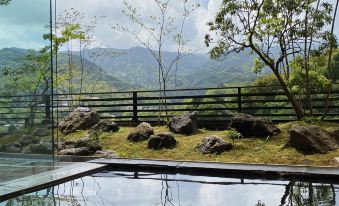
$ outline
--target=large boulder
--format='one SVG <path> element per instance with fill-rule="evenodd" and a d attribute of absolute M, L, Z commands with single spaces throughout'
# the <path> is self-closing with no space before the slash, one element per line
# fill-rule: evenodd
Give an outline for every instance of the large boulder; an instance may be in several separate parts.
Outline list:
<path fill-rule="evenodd" d="M 177 143 L 177 142 L 174 137 L 171 133 L 160 133 L 162 134 L 152 135 L 151 136 L 148 141 L 148 147 L 149 149 L 153 149 L 157 150 L 160 149 L 165 148 L 169 149 L 175 147 L 175 146 Z"/>
<path fill-rule="evenodd" d="M 88 148 L 84 147 L 79 147 L 81 148 L 72 148 L 66 149 L 59 151 L 59 155 L 70 155 L 85 156 L 93 154 Z"/>
<path fill-rule="evenodd" d="M 78 148 L 85 147 L 89 149 L 93 154 L 97 151 L 102 149 L 102 147 L 97 143 L 99 142 L 93 141 L 89 138 L 87 137 L 84 138 L 82 138 L 76 141 L 75 142 L 75 146 L 73 147 Z"/>
<path fill-rule="evenodd" d="M 228 151 L 232 149 L 233 147 L 231 143 L 228 143 L 226 142 L 221 138 L 217 136 L 211 136 L 209 137 L 205 137 L 202 141 L 202 142 L 197 145 L 197 150 L 202 153 L 205 154 L 218 154 L 218 155 L 226 151 Z"/>
<path fill-rule="evenodd" d="M 290 132 L 289 142 L 290 146 L 291 146 L 307 154 L 322 153 L 322 154 L 338 149 L 338 143 L 332 133 L 325 130 L 317 126 L 312 125 L 310 126 L 293 126 L 291 130 L 290 128 L 289 134 Z"/>
<path fill-rule="evenodd" d="M 141 124 L 137 126 L 134 130 L 130 132 L 127 138 L 130 141 L 136 142 L 146 140 L 150 138 L 150 136 L 154 134 L 154 129 L 149 123 L 143 122 Z"/>
<path fill-rule="evenodd" d="M 62 155 L 92 155 L 96 153 L 97 151 L 102 150 L 102 147 L 95 141 L 93 141 L 89 138 L 87 136 L 76 141 L 68 141 L 60 142 L 58 146 L 59 154 Z"/>
<path fill-rule="evenodd" d="M 28 146 L 23 148 L 22 153 L 33 154 L 52 154 L 53 152 L 53 147 L 52 142 L 48 141 L 41 141 L 41 142 L 33 144 L 28 145 Z"/>
<path fill-rule="evenodd" d="M 105 120 L 100 120 L 99 123 L 98 123 L 91 128 L 91 129 L 95 131 L 110 132 L 115 132 L 119 131 L 119 127 L 117 123 L 116 124 L 113 120 L 107 119 L 103 119 Z"/>
<path fill-rule="evenodd" d="M 28 134 L 24 134 L 24 136 L 23 134 L 19 140 L 19 142 L 22 147 L 27 146 L 31 144 L 35 144 L 39 142 L 38 139 L 33 136 Z"/>
<path fill-rule="evenodd" d="M 265 137 L 272 136 L 278 133 L 280 133 L 280 129 L 276 126 L 275 125 L 260 118 L 245 114 L 240 113 L 231 118 L 230 128 L 234 128 L 245 137 Z"/>
<path fill-rule="evenodd" d="M 58 128 L 62 133 L 66 135 L 74 132 L 78 130 L 83 130 L 88 129 L 97 124 L 100 120 L 97 112 L 93 111 L 88 112 L 80 110 L 81 109 L 75 109 L 75 110 L 67 115 L 60 123 L 58 127 Z"/>
<path fill-rule="evenodd" d="M 187 113 L 182 115 L 173 117 L 168 124 L 170 130 L 175 133 L 189 135 L 196 133 L 198 130 L 197 120 L 198 114 L 197 112 L 190 112 L 192 113 Z"/>

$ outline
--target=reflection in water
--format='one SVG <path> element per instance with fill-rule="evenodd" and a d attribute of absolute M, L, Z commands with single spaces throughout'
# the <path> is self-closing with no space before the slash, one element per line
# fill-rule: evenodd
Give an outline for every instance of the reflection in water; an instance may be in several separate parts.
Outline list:
<path fill-rule="evenodd" d="M 206 205 L 210 206 L 219 205 L 270 206 L 274 205 L 287 206 L 336 206 L 336 193 L 339 193 L 339 185 L 331 184 L 293 181 L 276 181 L 222 178 L 196 176 L 142 173 L 116 172 L 103 172 L 72 181 L 44 190 L 19 197 L 9 200 L 0 204 L 6 206 L 22 205 L 53 206 L 88 206 L 101 205 L 105 206 L 126 205 L 144 205 L 175 206 Z"/>
<path fill-rule="evenodd" d="M 285 193 L 281 200 L 281 206 L 288 205 L 307 205 L 311 206 L 326 205 L 336 205 L 336 194 L 334 185 L 318 183 L 304 182 L 296 182 L 292 181 L 286 186 Z"/>

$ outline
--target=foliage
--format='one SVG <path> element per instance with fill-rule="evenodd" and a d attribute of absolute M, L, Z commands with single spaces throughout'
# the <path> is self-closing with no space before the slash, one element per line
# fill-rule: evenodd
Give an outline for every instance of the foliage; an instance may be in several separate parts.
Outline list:
<path fill-rule="evenodd" d="M 321 117 L 305 117 L 304 120 L 305 123 L 310 124 L 314 124 L 321 121 Z"/>
<path fill-rule="evenodd" d="M 99 142 L 99 137 L 101 132 L 93 130 L 94 131 L 89 132 L 89 137 L 91 141 Z"/>
<path fill-rule="evenodd" d="M 337 49 L 333 51 L 333 54 L 331 62 L 331 70 L 332 76 L 334 81 L 338 81 L 339 79 L 339 49 Z"/>
<path fill-rule="evenodd" d="M 238 132 L 233 128 L 230 129 L 225 131 L 225 136 L 230 138 L 232 140 L 233 148 L 235 145 L 235 140 L 238 139 L 242 138 L 243 137 L 241 133 Z"/>
<path fill-rule="evenodd" d="M 331 14 L 332 10 L 332 5 L 328 3 L 312 0 L 304 1 L 294 0 L 290 1 L 268 0 L 225 0 L 223 3 L 213 22 L 208 23 L 212 34 L 207 34 L 205 38 L 206 45 L 214 44 L 214 48 L 209 51 L 212 58 L 220 58 L 234 52 L 239 53 L 245 51 L 254 53 L 259 57 L 254 62 L 254 71 L 259 72 L 265 65 L 271 69 L 289 100 L 293 107 L 297 117 L 300 119 L 304 116 L 304 112 L 301 106 L 296 99 L 288 86 L 286 80 L 288 80 L 290 75 L 290 69 L 289 61 L 297 55 L 302 55 L 305 60 L 303 67 L 305 70 L 306 95 L 309 102 L 311 102 L 310 90 L 309 59 L 311 53 L 324 47 L 312 48 L 314 42 L 325 45 L 329 44 L 329 39 L 333 39 L 333 36 L 329 38 L 330 34 L 323 29 L 332 22 Z M 312 114 L 312 107 L 310 107 L 310 114 Z"/>
<path fill-rule="evenodd" d="M 324 91 L 328 88 L 331 87 L 331 81 L 326 76 L 326 69 L 325 65 L 321 63 L 321 62 L 325 63 L 320 59 L 323 57 L 318 56 L 318 57 L 311 58 L 309 63 L 310 71 L 309 69 L 310 87 L 310 92 L 314 92 L 312 93 Z M 304 81 L 306 77 L 304 66 L 304 62 L 305 60 L 301 56 L 297 56 L 291 63 L 292 72 L 289 80 L 289 84 L 292 88 L 292 91 L 296 92 L 301 95 L 306 95 L 305 87 L 305 83 Z"/>
<path fill-rule="evenodd" d="M 24 95 L 30 95 L 31 99 L 27 103 L 27 108 L 29 109 L 29 113 L 30 123 L 34 124 L 34 121 L 36 114 L 37 105 L 46 101 L 44 97 L 48 92 L 50 88 L 50 48 L 46 47 L 38 51 L 31 50 L 24 58 L 21 65 L 17 67 L 5 67 L 0 70 L 2 79 L 6 80 L 4 85 L 3 83 L 3 91 Z"/>

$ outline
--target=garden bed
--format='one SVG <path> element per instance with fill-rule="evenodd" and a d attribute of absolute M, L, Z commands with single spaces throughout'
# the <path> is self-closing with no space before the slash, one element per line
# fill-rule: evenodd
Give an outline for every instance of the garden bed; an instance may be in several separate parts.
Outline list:
<path fill-rule="evenodd" d="M 291 122 L 277 125 L 283 131 L 279 135 L 267 138 L 243 138 L 235 140 L 235 148 L 232 150 L 219 155 L 211 154 L 202 154 L 196 151 L 196 145 L 206 136 L 216 135 L 229 142 L 233 141 L 225 135 L 225 131 L 213 131 L 204 129 L 200 129 L 198 133 L 193 135 L 188 136 L 175 134 L 174 135 L 178 143 L 176 147 L 172 149 L 167 149 L 155 150 L 147 149 L 147 141 L 137 142 L 131 142 L 126 139 L 133 127 L 121 127 L 119 131 L 115 133 L 100 133 L 99 142 L 102 146 L 104 150 L 109 150 L 113 151 L 123 158 L 146 158 L 153 159 L 176 160 L 210 161 L 223 162 L 257 163 L 272 164 L 308 165 L 319 166 L 335 166 L 334 158 L 339 156 L 339 150 L 334 151 L 326 154 L 321 154 L 305 155 L 291 147 L 285 147 L 288 140 L 288 130 L 295 124 L 306 124 L 303 122 Z M 58 138 L 68 140 L 75 140 L 86 136 L 88 131 L 78 131 L 65 136 L 60 133 Z M 339 129 L 339 124 L 324 122 L 316 123 L 316 125 L 328 130 Z M 155 127 L 155 133 L 168 132 L 168 128 L 164 126 L 160 127 Z"/>

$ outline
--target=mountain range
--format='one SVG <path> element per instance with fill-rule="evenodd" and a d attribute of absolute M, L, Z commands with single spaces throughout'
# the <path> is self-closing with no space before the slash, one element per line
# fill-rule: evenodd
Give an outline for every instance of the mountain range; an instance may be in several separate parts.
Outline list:
<path fill-rule="evenodd" d="M 249 55 L 245 53 L 231 54 L 222 61 L 214 60 L 210 59 L 207 54 L 201 54 L 193 53 L 184 57 L 179 60 L 178 67 L 173 66 L 171 72 L 169 83 L 169 88 L 185 88 L 208 87 L 214 87 L 222 85 L 226 83 L 235 83 L 252 81 L 257 77 L 251 70 L 255 55 Z M 158 65 L 155 59 L 146 48 L 138 47 L 134 47 L 126 50 L 119 49 L 103 48 L 97 48 L 85 51 L 85 58 L 101 67 L 105 72 L 130 84 L 138 88 L 153 89 L 158 88 Z M 163 52 L 163 61 L 166 69 L 176 57 L 176 52 Z"/>
<path fill-rule="evenodd" d="M 84 70 L 87 75 L 86 79 L 87 84 L 99 81 L 107 87 L 110 91 L 117 90 L 148 89 L 158 89 L 158 67 L 155 59 L 146 48 L 138 47 L 134 47 L 129 49 L 97 48 L 86 50 L 82 53 L 84 58 L 83 60 Z M 241 83 L 255 80 L 256 76 L 251 69 L 255 56 L 244 53 L 229 54 L 223 61 L 211 60 L 207 54 L 193 53 L 184 57 L 178 61 L 178 66 L 173 65 L 169 79 L 168 88 L 183 88 L 214 87 L 221 86 L 227 83 Z M 0 50 L 0 67 L 20 65 L 20 60 L 29 52 L 27 50 L 16 48 L 5 48 Z M 163 64 L 167 68 L 170 63 L 176 58 L 176 52 L 163 52 Z M 67 52 L 59 52 L 58 64 L 61 69 L 67 62 Z M 81 64 L 80 55 L 78 51 L 73 51 L 72 56 L 74 64 L 79 68 Z"/>

